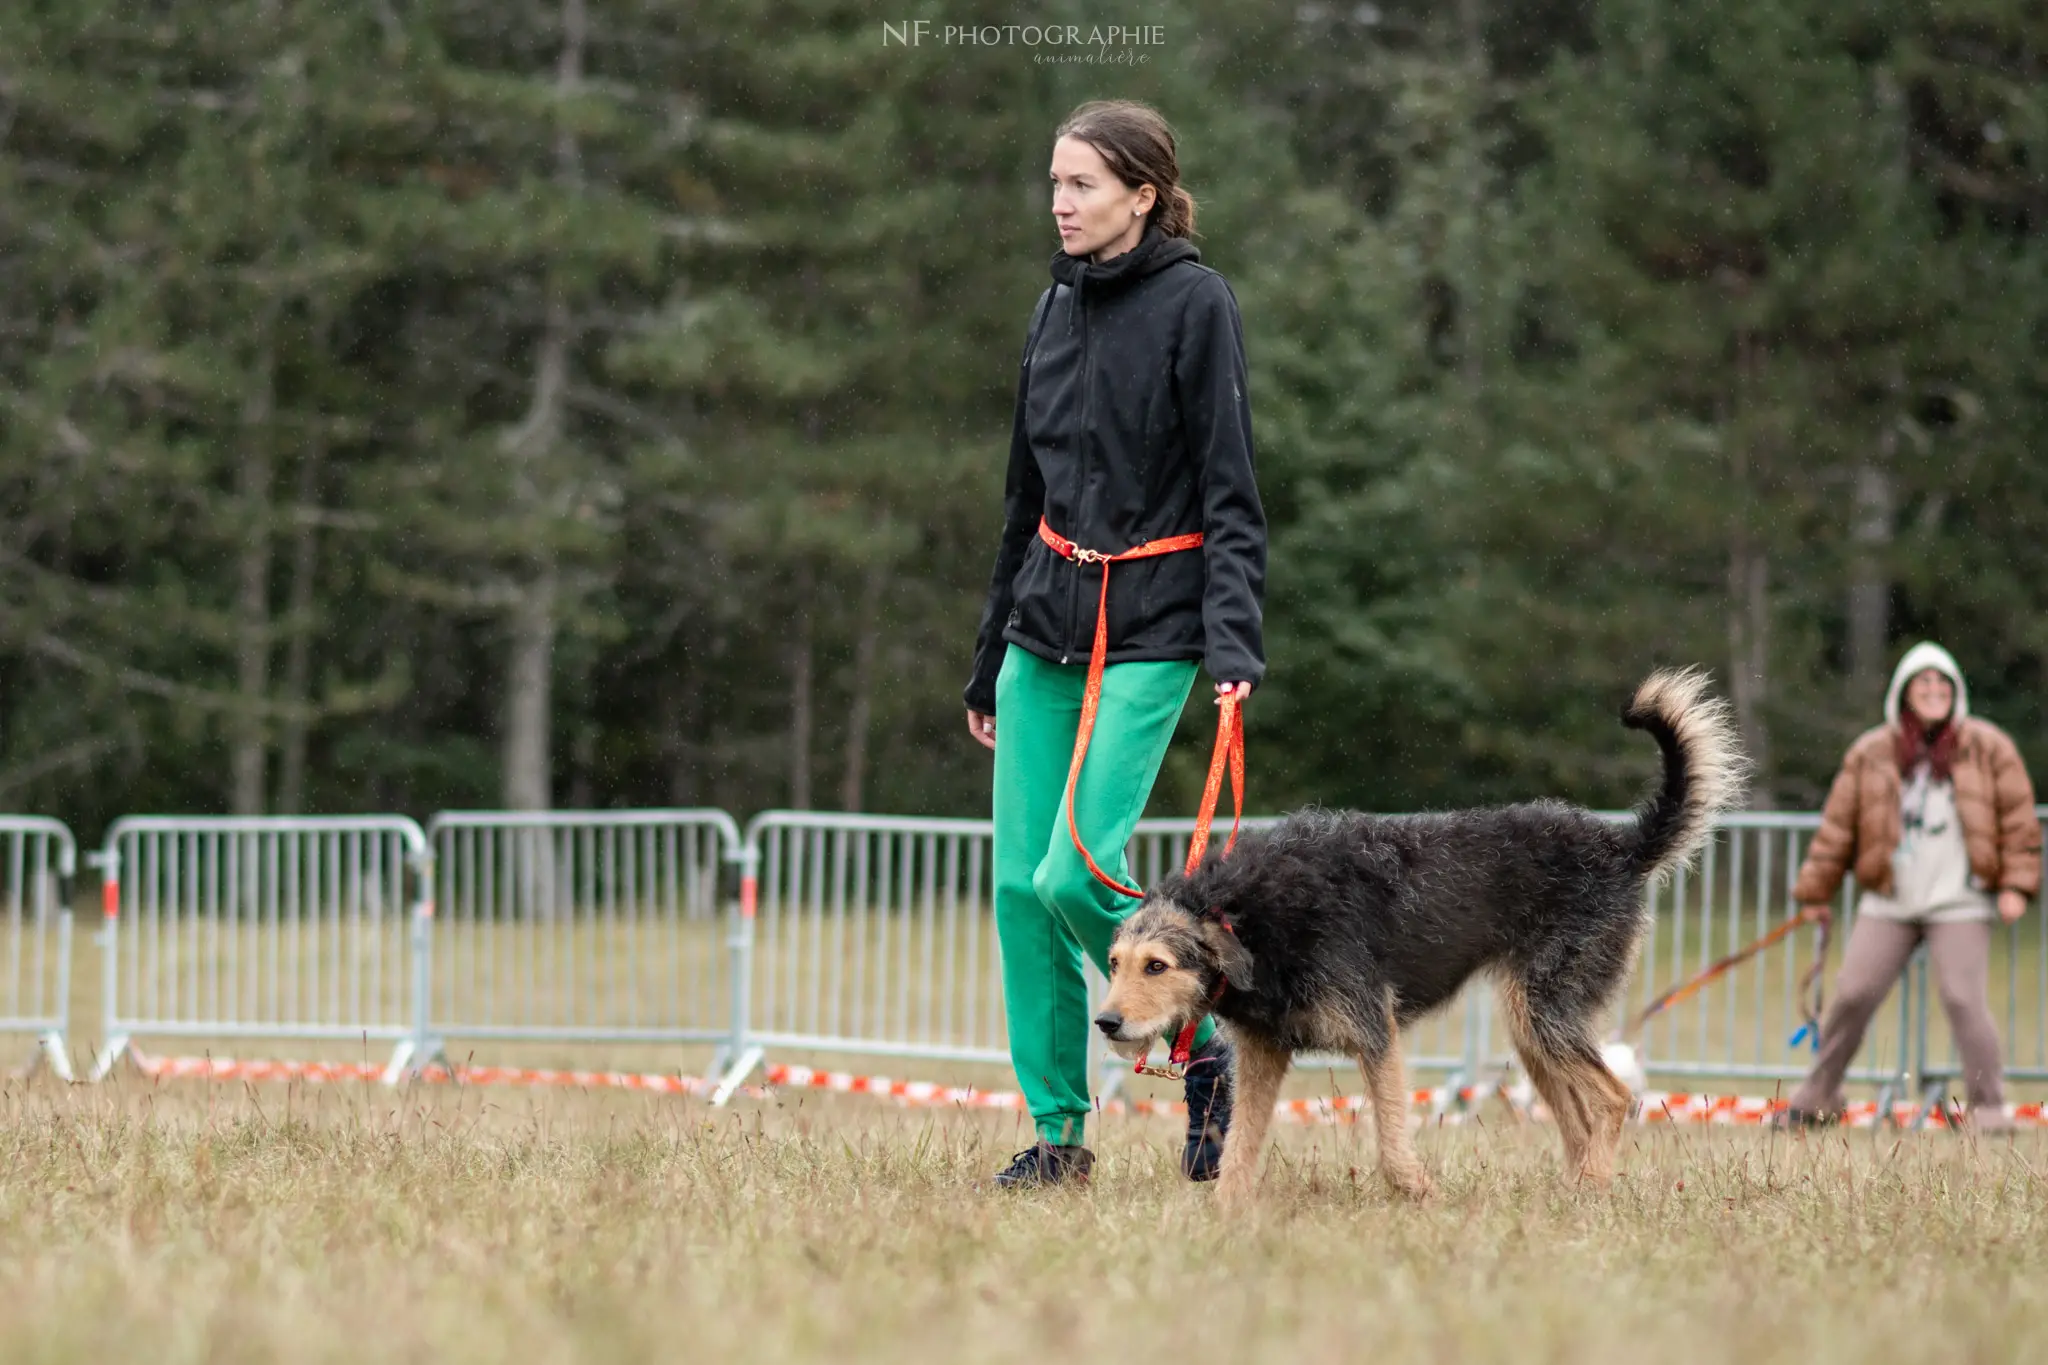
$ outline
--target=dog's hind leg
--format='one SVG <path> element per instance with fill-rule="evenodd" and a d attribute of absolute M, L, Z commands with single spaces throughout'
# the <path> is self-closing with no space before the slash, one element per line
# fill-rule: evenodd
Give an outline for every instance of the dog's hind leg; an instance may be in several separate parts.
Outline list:
<path fill-rule="evenodd" d="M 1568 1169 L 1582 1170 L 1588 1143 L 1590 1119 L 1576 1089 L 1568 1081 L 1568 1074 L 1541 1040 L 1534 1025 L 1526 993 L 1517 977 L 1503 975 L 1498 982 L 1498 999 L 1514 1045 L 1525 1071 L 1558 1125 Z"/>
<path fill-rule="evenodd" d="M 1256 1185 L 1262 1151 L 1282 1083 L 1292 1063 L 1292 1053 L 1256 1039 L 1234 1036 L 1235 1065 L 1233 1118 L 1225 1140 L 1218 1185 L 1218 1200 L 1227 1205 L 1241 1205 L 1249 1199 Z"/>
<path fill-rule="evenodd" d="M 1558 1060 L 1566 1087 L 1576 1093 L 1588 1114 L 1587 1135 L 1579 1167 L 1580 1178 L 1603 1187 L 1611 1182 L 1616 1152 L 1633 1097 L 1626 1084 L 1611 1072 L 1590 1039 L 1579 1039 Z"/>
<path fill-rule="evenodd" d="M 1372 1095 L 1381 1175 L 1394 1190 L 1411 1198 L 1427 1198 L 1433 1185 L 1413 1150 L 1408 1124 L 1412 1103 L 1395 1025 L 1390 1017 L 1385 1041 L 1362 1052 L 1359 1060 Z"/>

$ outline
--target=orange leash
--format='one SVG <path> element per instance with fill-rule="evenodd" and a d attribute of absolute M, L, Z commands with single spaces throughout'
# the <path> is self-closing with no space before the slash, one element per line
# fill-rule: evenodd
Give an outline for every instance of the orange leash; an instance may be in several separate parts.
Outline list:
<path fill-rule="evenodd" d="M 1653 1017 L 1689 998 L 1737 966 L 1776 944 L 1809 921 L 1808 916 L 1801 911 L 1750 943 L 1720 959 L 1692 978 L 1660 995 L 1632 1019 L 1621 1035 L 1624 1039 L 1632 1037 Z M 1801 983 L 1801 993 L 1804 998 L 1817 983 L 1824 964 L 1827 926 L 1823 925 L 1819 951 L 1812 966 Z M 1818 991 L 1811 994 L 1813 1004 L 1808 1017 L 1816 1029 L 1819 1006 Z"/>
<path fill-rule="evenodd" d="M 1098 610 L 1079 723 L 1065 791 L 1066 816 L 1073 844 L 1097 880 L 1124 895 L 1142 899 L 1143 890 L 1120 883 L 1102 870 L 1080 839 L 1074 813 L 1074 795 L 1100 704 L 1107 649 L 1106 602 L 1110 564 L 1199 548 L 1205 539 L 1200 532 L 1157 539 L 1114 554 L 1083 548 L 1053 531 L 1042 516 L 1038 532 L 1041 540 L 1063 557 L 1077 563 L 1103 565 Z M 1225 770 L 1229 771 L 1235 810 L 1233 828 L 1225 849 L 1226 856 L 1234 844 L 1242 818 L 1244 774 L 1242 716 L 1235 696 L 1221 699 L 1217 736 L 1185 868 L 1191 875 L 1205 852 Z"/>
<path fill-rule="evenodd" d="M 1825 967 L 1831 928 L 1831 918 L 1820 920 L 1811 964 L 1799 983 L 1799 996 L 1803 1018 L 1802 1026 L 1789 1038 L 1788 1046 L 1795 1049 L 1808 1042 L 1816 1052 L 1820 1042 L 1820 1024 L 1825 1002 L 1822 978 Z"/>

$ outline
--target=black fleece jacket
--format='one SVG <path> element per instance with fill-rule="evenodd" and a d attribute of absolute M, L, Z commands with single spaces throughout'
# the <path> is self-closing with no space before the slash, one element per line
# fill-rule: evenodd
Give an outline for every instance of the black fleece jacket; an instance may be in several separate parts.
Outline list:
<path fill-rule="evenodd" d="M 1090 656 L 1103 565 L 1074 563 L 1054 553 L 1036 536 L 1039 518 L 1082 547 L 1113 553 L 1162 537 L 1201 531 L 1203 547 L 1109 566 L 1107 662 L 1196 659 L 1216 682 L 1263 682 L 1262 606 L 1267 530 L 1256 483 L 1242 327 L 1233 293 L 1221 275 L 1202 265 L 1193 244 L 1149 226 L 1138 246 L 1100 265 L 1056 251 L 1050 263 L 1055 282 L 1039 299 L 1020 371 L 1001 536 L 964 697 L 968 708 L 991 715 L 1005 640 L 1056 663 L 1081 664 Z"/>

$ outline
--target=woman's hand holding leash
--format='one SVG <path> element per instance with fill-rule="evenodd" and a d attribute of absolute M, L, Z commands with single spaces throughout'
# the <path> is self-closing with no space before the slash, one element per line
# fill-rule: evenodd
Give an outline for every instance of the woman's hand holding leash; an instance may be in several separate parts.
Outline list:
<path fill-rule="evenodd" d="M 1219 683 L 1215 685 L 1218 694 L 1217 701 L 1219 706 L 1226 696 L 1230 696 L 1241 702 L 1248 698 L 1252 690 L 1250 682 L 1241 681 L 1232 683 Z"/>

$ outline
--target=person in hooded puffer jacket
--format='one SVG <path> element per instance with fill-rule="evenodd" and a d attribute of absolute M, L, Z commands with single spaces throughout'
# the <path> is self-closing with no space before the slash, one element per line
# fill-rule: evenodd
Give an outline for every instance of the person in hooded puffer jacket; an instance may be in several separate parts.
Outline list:
<path fill-rule="evenodd" d="M 1841 1082 L 1875 1013 L 1922 939 L 1927 942 L 1941 998 L 1961 1056 L 1971 1124 L 1984 1131 L 2009 1127 L 2004 1106 L 1999 1041 L 1987 997 L 1988 963 L 1993 925 L 2017 921 L 2041 882 L 2041 838 L 2032 783 L 2013 740 L 1995 725 L 1971 715 L 1962 672 L 1947 650 L 1922 642 L 1900 659 L 1885 700 L 1886 722 L 1853 742 L 1826 800 L 1821 823 L 1794 884 L 1793 896 L 1810 919 L 1827 921 L 1830 901 L 1851 870 L 1863 891 L 1835 985 L 1836 997 L 1821 1024 L 1819 1055 L 1778 1122 L 1795 1126 L 1833 1120 L 1844 1110 Z"/>

